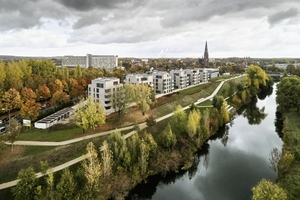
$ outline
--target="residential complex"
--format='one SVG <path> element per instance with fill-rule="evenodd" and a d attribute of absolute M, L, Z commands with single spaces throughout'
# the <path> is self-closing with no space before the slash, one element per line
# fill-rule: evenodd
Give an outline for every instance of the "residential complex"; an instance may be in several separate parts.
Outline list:
<path fill-rule="evenodd" d="M 173 78 L 174 85 L 174 89 L 182 89 L 187 87 L 188 85 L 189 87 L 189 80 L 187 75 L 187 71 L 185 70 L 179 69 L 181 70 L 171 70 L 170 73 L 172 80 Z"/>
<path fill-rule="evenodd" d="M 173 80 L 171 78 L 170 74 L 167 72 L 159 71 L 155 71 L 151 74 L 153 75 L 154 88 L 154 92 L 157 94 L 167 94 L 172 92 L 174 88 L 173 84 Z"/>
<path fill-rule="evenodd" d="M 153 88 L 153 77 L 152 73 L 144 73 L 142 74 L 130 74 L 126 75 L 125 80 L 124 78 L 124 83 L 129 84 L 147 84 Z"/>
<path fill-rule="evenodd" d="M 76 56 L 68 55 L 63 57 L 62 62 L 62 66 L 71 67 L 75 67 L 78 65 L 82 68 L 92 67 L 97 68 L 104 68 L 104 69 L 112 71 L 113 70 L 118 66 L 118 56 L 116 55 L 96 55 L 88 54 L 85 56 Z"/>

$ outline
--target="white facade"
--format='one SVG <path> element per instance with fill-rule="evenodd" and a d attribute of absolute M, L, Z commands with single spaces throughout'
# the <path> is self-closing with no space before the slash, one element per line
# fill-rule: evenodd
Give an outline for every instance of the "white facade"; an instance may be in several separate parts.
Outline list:
<path fill-rule="evenodd" d="M 131 84 L 147 84 L 153 88 L 153 75 L 150 73 L 145 73 L 143 74 L 130 74 L 126 75 L 125 80 L 124 78 L 124 83 Z"/>
<path fill-rule="evenodd" d="M 185 70 L 187 74 L 187 79 L 189 83 L 189 85 L 196 85 L 200 84 L 201 80 L 201 77 L 200 70 L 195 68 L 196 69 L 187 69 Z"/>
<path fill-rule="evenodd" d="M 74 56 L 70 55 L 68 56 L 64 56 L 62 60 L 62 66 L 71 67 L 75 67 L 78 65 L 82 68 L 92 67 L 97 68 L 104 68 L 104 69 L 112 71 L 113 70 L 118 66 L 118 56 L 112 55 L 96 55 L 88 54 L 85 56 Z"/>
<path fill-rule="evenodd" d="M 96 102 L 100 102 L 103 107 L 105 110 L 106 114 L 110 114 L 115 111 L 112 106 L 111 98 L 112 94 L 115 90 L 118 90 L 124 85 L 120 84 L 120 80 L 117 78 L 111 77 L 113 78 L 99 78 L 92 80 L 91 84 L 88 85 L 88 95 L 93 97 Z"/>
<path fill-rule="evenodd" d="M 156 94 L 165 94 L 170 93 L 172 92 L 174 88 L 173 81 L 171 78 L 170 74 L 167 72 L 158 71 L 154 71 L 152 74 L 153 76 L 154 90 Z"/>
<path fill-rule="evenodd" d="M 219 71 L 219 69 L 217 68 L 205 68 L 206 72 L 207 70 L 208 79 L 218 77 L 220 76 Z"/>
<path fill-rule="evenodd" d="M 174 85 L 174 89 L 182 89 L 187 87 L 188 85 L 189 87 L 189 81 L 188 79 L 186 70 L 182 70 L 182 69 L 180 70 L 171 70 L 170 73 L 171 77 L 173 80 Z"/>

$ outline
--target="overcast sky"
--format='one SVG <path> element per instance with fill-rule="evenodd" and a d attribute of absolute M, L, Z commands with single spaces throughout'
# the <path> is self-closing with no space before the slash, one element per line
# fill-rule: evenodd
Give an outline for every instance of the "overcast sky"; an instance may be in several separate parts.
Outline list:
<path fill-rule="evenodd" d="M 0 0 L 0 55 L 41 56 L 84 55 L 88 53 L 99 55 L 108 54 L 123 57 L 146 57 L 150 58 L 173 57 L 202 57 L 204 50 L 205 41 L 208 41 L 209 57 L 300 57 L 300 0 Z"/>

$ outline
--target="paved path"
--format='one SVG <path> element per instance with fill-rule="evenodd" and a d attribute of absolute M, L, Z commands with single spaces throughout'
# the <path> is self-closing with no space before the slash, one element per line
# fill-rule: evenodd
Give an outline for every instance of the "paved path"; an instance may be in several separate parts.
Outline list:
<path fill-rule="evenodd" d="M 112 133 L 112 132 L 116 130 L 110 130 L 112 131 L 108 131 L 78 138 L 70 140 L 59 142 L 52 142 L 30 141 L 17 141 L 13 144 L 16 145 L 27 145 L 46 146 L 57 146 L 70 144 L 76 142 L 82 141 L 88 139 L 105 135 Z M 87 154 L 84 155 L 79 157 L 60 165 L 55 167 L 51 169 L 53 173 L 54 172 L 59 171 L 70 166 L 79 162 L 80 162 L 86 158 L 87 158 Z M 205 98 L 202 98 L 195 102 L 196 105 L 213 98 L 218 92 L 219 91 L 226 80 L 221 82 L 211 95 Z M 3 189 L 15 186 L 18 182 L 20 180 L 16 180 L 12 181 L 0 184 L 0 190 Z M 155 120 L 158 122 L 170 117 L 174 114 L 170 113 Z M 136 133 L 136 131 L 132 131 L 123 136 L 126 139 Z M 131 129 L 135 126 L 128 126 L 130 127 L 126 127 L 117 129 L 121 131 Z M 139 125 L 141 130 L 147 127 L 146 123 L 142 123 L 140 124 Z M 44 175 L 40 172 L 35 174 L 37 175 L 35 176 L 40 177 Z M 186 110 L 191 106 L 187 106 L 182 109 Z M 99 151 L 103 151 L 103 147 L 101 147 Z M 233 79 L 232 77 L 231 79 L 227 79 L 229 80 Z M 239 77 L 234 77 L 237 78 Z"/>

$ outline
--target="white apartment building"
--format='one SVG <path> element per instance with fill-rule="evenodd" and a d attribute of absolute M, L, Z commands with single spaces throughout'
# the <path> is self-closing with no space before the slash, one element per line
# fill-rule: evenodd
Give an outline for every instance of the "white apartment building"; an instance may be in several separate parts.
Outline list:
<path fill-rule="evenodd" d="M 185 70 L 187 74 L 187 78 L 189 85 L 196 85 L 200 84 L 201 80 L 200 70 L 196 68 L 194 69 L 185 69 Z"/>
<path fill-rule="evenodd" d="M 113 109 L 111 100 L 112 92 L 113 92 L 120 89 L 120 87 L 123 87 L 123 84 L 120 84 L 120 82 L 119 78 L 111 77 L 113 78 L 97 78 L 93 80 L 92 80 L 91 84 L 88 85 L 88 95 L 93 97 L 96 102 L 100 102 L 104 108 L 107 115 L 112 113 L 116 111 Z"/>
<path fill-rule="evenodd" d="M 153 75 L 150 73 L 144 73 L 142 74 L 130 74 L 126 75 L 125 80 L 124 78 L 124 83 L 131 84 L 147 84 L 153 88 Z"/>
<path fill-rule="evenodd" d="M 189 81 L 188 79 L 186 70 L 185 70 L 179 69 L 181 70 L 171 70 L 170 73 L 172 79 L 174 84 L 174 89 L 182 89 L 187 87 L 188 85 L 189 87 Z"/>
<path fill-rule="evenodd" d="M 82 68 L 92 67 L 97 68 L 104 68 L 104 69 L 112 71 L 113 70 L 118 66 L 118 56 L 116 55 L 96 55 L 88 54 L 85 56 L 71 56 L 73 55 L 64 56 L 62 60 L 62 66 L 71 67 L 75 67 L 78 65 Z"/>
<path fill-rule="evenodd" d="M 152 76 L 153 74 L 153 78 L 154 90 L 156 94 L 166 94 L 172 92 L 174 88 L 173 81 L 171 78 L 171 76 L 168 72 L 158 71 L 153 71 Z"/>

